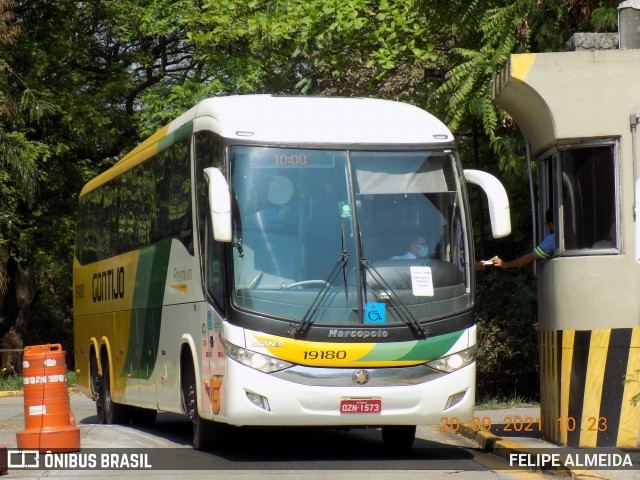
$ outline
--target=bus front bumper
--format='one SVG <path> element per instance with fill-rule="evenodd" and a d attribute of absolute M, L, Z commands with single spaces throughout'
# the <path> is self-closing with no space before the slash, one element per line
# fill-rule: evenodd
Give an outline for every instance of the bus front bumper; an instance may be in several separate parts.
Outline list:
<path fill-rule="evenodd" d="M 419 384 L 396 386 L 389 384 L 382 386 L 333 386 L 301 384 L 263 373 L 227 359 L 225 376 L 220 395 L 220 413 L 214 420 L 235 425 L 276 426 L 372 426 L 395 425 L 432 425 L 449 422 L 453 417 L 461 422 L 470 421 L 475 407 L 475 362 L 456 371 Z M 360 407 L 344 407 L 358 403 Z M 351 369 L 349 375 L 356 371 Z"/>

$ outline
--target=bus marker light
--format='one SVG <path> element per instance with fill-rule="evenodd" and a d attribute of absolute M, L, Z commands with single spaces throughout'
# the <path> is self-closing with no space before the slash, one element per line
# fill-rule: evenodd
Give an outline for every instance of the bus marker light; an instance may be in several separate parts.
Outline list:
<path fill-rule="evenodd" d="M 247 398 L 255 405 L 267 411 L 270 411 L 269 403 L 267 398 L 260 395 L 252 392 L 246 391 Z"/>
<path fill-rule="evenodd" d="M 449 397 L 445 406 L 445 410 L 446 410 L 452 407 L 461 402 L 464 397 L 466 393 L 466 390 L 454 394 Z"/>

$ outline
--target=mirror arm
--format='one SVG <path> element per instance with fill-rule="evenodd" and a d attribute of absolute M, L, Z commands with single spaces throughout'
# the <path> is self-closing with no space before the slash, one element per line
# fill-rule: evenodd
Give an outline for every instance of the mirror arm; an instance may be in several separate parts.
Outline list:
<path fill-rule="evenodd" d="M 493 237 L 498 238 L 509 235 L 511 231 L 509 201 L 503 185 L 497 178 L 490 174 L 479 170 L 465 169 L 464 174 L 466 181 L 480 186 L 484 191 L 487 196 Z"/>

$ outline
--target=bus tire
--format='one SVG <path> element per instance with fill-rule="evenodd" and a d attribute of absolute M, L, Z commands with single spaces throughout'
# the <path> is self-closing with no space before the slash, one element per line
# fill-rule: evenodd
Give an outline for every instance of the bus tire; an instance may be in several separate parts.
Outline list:
<path fill-rule="evenodd" d="M 392 426 L 382 426 L 382 436 L 385 447 L 390 450 L 397 451 L 403 451 L 411 449 L 415 439 L 416 427 L 415 425 L 396 425 Z"/>
<path fill-rule="evenodd" d="M 92 347 L 90 351 L 89 370 L 89 377 L 91 398 L 96 402 L 96 412 L 99 423 L 104 423 L 104 414 L 102 396 L 103 387 L 102 386 L 102 376 L 98 370 L 98 363 L 95 351 Z"/>
<path fill-rule="evenodd" d="M 183 356 L 181 380 L 181 391 L 183 410 L 192 422 L 193 428 L 192 442 L 195 450 L 209 450 L 213 448 L 214 442 L 214 433 L 213 422 L 204 419 L 198 414 L 197 393 L 195 375 L 191 359 L 189 355 Z"/>
<path fill-rule="evenodd" d="M 212 450 L 221 448 L 224 444 L 225 440 L 229 440 L 231 427 L 229 425 L 202 418 L 198 413 L 197 392 L 193 362 L 188 354 L 183 359 L 182 365 L 181 384 L 183 410 L 188 416 L 192 422 L 193 426 L 193 447 L 197 450 Z"/>
<path fill-rule="evenodd" d="M 196 411 L 194 420 L 193 421 L 193 445 L 196 450 L 209 450 L 213 449 L 215 444 L 214 440 L 215 434 L 213 421 L 203 419 Z"/>
<path fill-rule="evenodd" d="M 131 417 L 131 409 L 127 406 L 113 402 L 110 389 L 110 373 L 107 360 L 103 356 L 103 372 L 101 384 L 101 405 L 97 404 L 99 422 L 103 424 L 128 424 Z"/>

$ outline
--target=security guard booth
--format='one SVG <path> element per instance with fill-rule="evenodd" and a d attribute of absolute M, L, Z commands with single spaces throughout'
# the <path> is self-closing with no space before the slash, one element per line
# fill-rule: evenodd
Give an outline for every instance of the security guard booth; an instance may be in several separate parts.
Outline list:
<path fill-rule="evenodd" d="M 640 112 L 640 49 L 613 50 L 512 55 L 506 68 L 493 82 L 493 100 L 515 120 L 525 138 L 537 168 L 538 192 L 537 214 L 540 240 L 545 234 L 544 219 L 547 208 L 554 212 L 556 252 L 552 259 L 537 262 L 538 285 L 542 436 L 559 445 L 587 447 L 605 446 L 636 447 L 640 445 L 640 406 L 632 406 L 632 397 L 640 392 L 640 382 L 623 382 L 640 371 L 640 232 L 637 128 Z"/>

